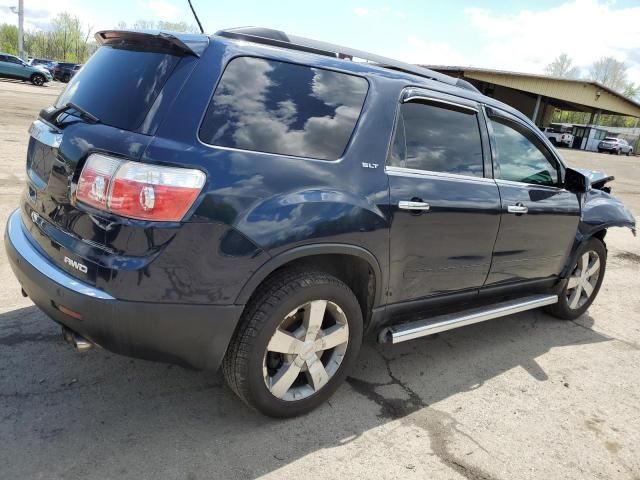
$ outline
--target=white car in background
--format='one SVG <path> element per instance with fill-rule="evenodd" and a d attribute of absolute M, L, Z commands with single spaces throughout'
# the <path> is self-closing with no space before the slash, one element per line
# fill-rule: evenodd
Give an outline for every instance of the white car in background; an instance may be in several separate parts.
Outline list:
<path fill-rule="evenodd" d="M 569 147 L 573 144 L 574 137 L 571 133 L 563 132 L 553 128 L 548 127 L 544 127 L 540 129 L 544 134 L 554 145 L 561 146 Z"/>

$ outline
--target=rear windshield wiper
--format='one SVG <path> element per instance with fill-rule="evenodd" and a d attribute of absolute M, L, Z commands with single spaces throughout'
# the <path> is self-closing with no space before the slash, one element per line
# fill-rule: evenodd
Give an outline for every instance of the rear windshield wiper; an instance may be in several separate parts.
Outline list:
<path fill-rule="evenodd" d="M 41 110 L 40 117 L 53 125 L 57 125 L 57 119 L 59 115 L 70 110 L 73 110 L 77 112 L 81 118 L 91 123 L 100 123 L 100 120 L 95 116 L 86 110 L 72 102 L 69 102 L 62 106 L 57 108 L 49 108 Z"/>

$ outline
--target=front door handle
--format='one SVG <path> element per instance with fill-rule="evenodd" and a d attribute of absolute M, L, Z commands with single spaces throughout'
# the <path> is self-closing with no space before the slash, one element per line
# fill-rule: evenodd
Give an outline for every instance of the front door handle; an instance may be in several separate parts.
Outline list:
<path fill-rule="evenodd" d="M 526 214 L 528 211 L 528 207 L 520 203 L 519 203 L 515 205 L 509 205 L 507 208 L 508 213 L 519 214 Z"/>
<path fill-rule="evenodd" d="M 430 207 L 429 203 L 424 202 L 420 201 L 399 201 L 398 204 L 399 209 L 403 210 L 416 211 L 429 211 Z"/>

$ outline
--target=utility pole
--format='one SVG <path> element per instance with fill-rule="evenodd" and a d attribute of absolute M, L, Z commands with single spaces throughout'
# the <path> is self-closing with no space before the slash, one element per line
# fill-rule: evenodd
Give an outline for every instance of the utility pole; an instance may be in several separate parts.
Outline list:
<path fill-rule="evenodd" d="M 24 0 L 19 0 L 18 15 L 18 53 L 19 57 L 25 60 L 24 51 Z"/>
<path fill-rule="evenodd" d="M 19 0 L 18 8 L 14 7 L 10 7 L 10 10 L 14 13 L 18 15 L 18 56 L 24 60 L 24 46 L 23 42 L 24 36 L 24 0 Z"/>

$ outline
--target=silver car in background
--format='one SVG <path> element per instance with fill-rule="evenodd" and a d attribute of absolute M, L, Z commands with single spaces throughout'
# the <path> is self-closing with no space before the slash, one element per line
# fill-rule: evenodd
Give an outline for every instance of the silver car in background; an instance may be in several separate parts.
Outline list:
<path fill-rule="evenodd" d="M 598 145 L 598 153 L 604 153 L 606 152 L 619 155 L 624 153 L 629 157 L 633 152 L 633 147 L 629 145 L 627 141 L 623 139 L 614 137 L 605 137 Z"/>

